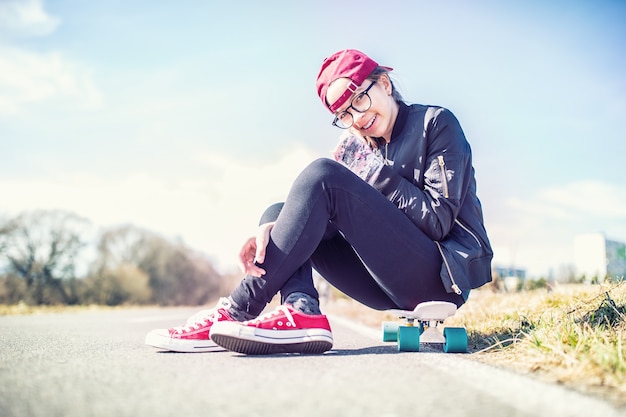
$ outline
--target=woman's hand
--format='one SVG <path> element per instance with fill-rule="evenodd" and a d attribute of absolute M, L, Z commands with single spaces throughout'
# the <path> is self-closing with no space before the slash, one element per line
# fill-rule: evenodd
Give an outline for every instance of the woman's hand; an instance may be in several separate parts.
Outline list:
<path fill-rule="evenodd" d="M 276 222 L 270 222 L 261 225 L 258 230 L 256 237 L 249 238 L 244 244 L 239 255 L 239 267 L 243 273 L 256 277 L 261 277 L 267 272 L 254 263 L 262 264 L 265 258 L 266 248 L 270 238 L 270 232 Z"/>

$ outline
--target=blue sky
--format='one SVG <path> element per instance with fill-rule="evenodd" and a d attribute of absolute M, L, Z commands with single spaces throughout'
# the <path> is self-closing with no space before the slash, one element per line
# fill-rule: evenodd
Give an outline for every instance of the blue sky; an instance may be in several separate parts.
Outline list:
<path fill-rule="evenodd" d="M 286 1 L 148 1 L 2 0 L 0 10 L 0 214 L 10 216 L 25 210 L 62 208 L 73 211 L 93 221 L 94 230 L 127 222 L 174 237 L 213 257 L 223 271 L 234 266 L 240 243 L 255 231 L 258 217 L 266 205 L 284 198 L 298 171 L 317 156 L 328 156 L 339 134 L 315 93 L 315 78 L 323 58 L 341 48 L 358 48 L 394 70 L 394 80 L 408 102 L 442 105 L 456 113 L 472 146 L 480 196 L 498 264 L 527 268 L 530 275 L 542 275 L 573 262 L 573 239 L 577 234 L 601 231 L 613 239 L 626 241 L 626 52 L 626 3 L 615 1 L 388 1 L 384 2 Z"/>

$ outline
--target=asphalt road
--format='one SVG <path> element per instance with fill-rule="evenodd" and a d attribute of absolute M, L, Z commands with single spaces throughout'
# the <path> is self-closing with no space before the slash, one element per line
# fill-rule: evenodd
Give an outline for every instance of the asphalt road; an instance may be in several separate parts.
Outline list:
<path fill-rule="evenodd" d="M 264 357 L 253 357 L 227 352 L 184 354 L 162 352 L 143 344 L 144 334 L 154 328 L 182 324 L 196 309 L 177 308 L 173 309 L 131 309 L 0 317 L 0 417 L 35 416 L 48 417 L 131 416 L 135 417 L 256 416 L 372 416 L 381 417 L 404 416 L 498 416 L 585 416 L 626 416 L 626 409 L 619 410 L 602 401 L 472 361 L 469 355 L 455 355 L 438 352 L 398 353 L 394 345 L 381 342 L 379 332 L 351 324 L 342 318 L 330 317 L 336 344 L 333 350 L 321 356 L 279 355 Z"/>

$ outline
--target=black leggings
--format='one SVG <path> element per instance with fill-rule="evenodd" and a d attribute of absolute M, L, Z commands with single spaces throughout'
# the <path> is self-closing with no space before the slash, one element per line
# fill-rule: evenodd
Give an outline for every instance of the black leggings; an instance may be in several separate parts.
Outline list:
<path fill-rule="evenodd" d="M 312 268 L 340 291 L 365 305 L 377 310 L 394 309 L 413 309 L 419 302 L 435 300 L 453 302 L 459 306 L 464 303 L 464 298 L 454 293 L 446 293 L 440 277 L 442 259 L 436 244 L 411 222 L 407 216 L 375 189 L 336 161 L 323 158 L 312 162 L 296 179 L 283 206 L 273 205 L 265 213 L 260 222 L 277 221 L 271 232 L 264 263 L 260 265 L 267 273 L 261 278 L 246 276 L 231 295 L 235 304 L 251 315 L 258 315 L 279 290 L 283 301 L 290 293 L 303 292 L 317 298 L 318 294 L 313 285 Z"/>

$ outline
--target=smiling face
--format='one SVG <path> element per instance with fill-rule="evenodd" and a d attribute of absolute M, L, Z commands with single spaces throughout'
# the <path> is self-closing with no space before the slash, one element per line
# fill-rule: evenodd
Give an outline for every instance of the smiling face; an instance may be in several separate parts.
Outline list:
<path fill-rule="evenodd" d="M 381 137 L 389 142 L 398 111 L 398 105 L 392 96 L 392 85 L 387 75 L 383 74 L 376 80 L 366 80 L 337 111 L 335 115 L 347 110 L 352 116 L 354 120 L 351 129 L 356 131 L 363 136 L 376 137 Z M 331 83 L 328 88 L 326 98 L 327 102 L 332 103 L 338 99 L 344 92 L 352 80 L 345 78 L 339 78 Z M 373 81 L 375 83 L 367 93 L 371 99 L 371 107 L 362 113 L 355 111 L 350 107 L 354 99 L 366 90 Z"/>

